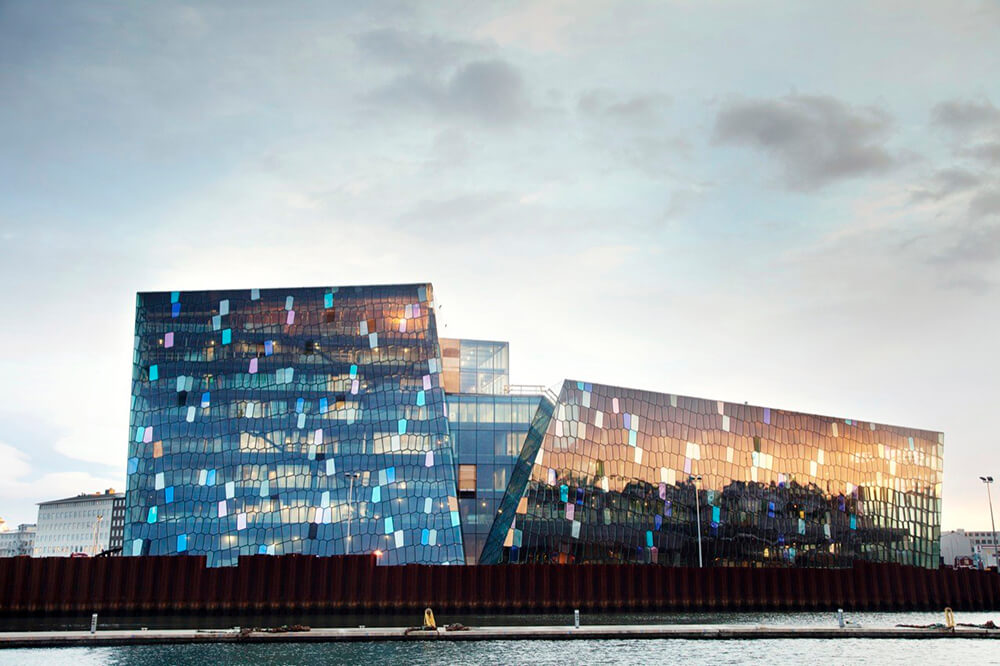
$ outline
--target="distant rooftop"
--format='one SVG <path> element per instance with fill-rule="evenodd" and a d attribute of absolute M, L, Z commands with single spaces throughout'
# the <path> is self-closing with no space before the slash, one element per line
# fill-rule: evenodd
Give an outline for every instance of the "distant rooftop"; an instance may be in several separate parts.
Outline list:
<path fill-rule="evenodd" d="M 90 493 L 82 493 L 76 496 L 62 499 L 52 500 L 37 503 L 38 506 L 48 505 L 62 503 L 75 502 L 92 501 L 96 499 L 123 497 L 125 493 L 118 493 L 112 488 L 102 492 Z"/>

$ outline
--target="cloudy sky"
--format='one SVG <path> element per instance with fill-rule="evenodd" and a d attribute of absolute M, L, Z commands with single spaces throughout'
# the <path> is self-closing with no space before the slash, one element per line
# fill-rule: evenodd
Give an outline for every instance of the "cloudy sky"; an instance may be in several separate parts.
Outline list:
<path fill-rule="evenodd" d="M 135 291 L 432 281 L 445 335 L 510 340 L 515 382 L 552 384 L 565 377 L 945 431 L 944 527 L 988 528 L 982 473 L 1000 474 L 1000 5 L 993 2 L 653 2 L 229 3 L 0 1 L 0 514 L 12 522 L 34 521 L 34 502 L 124 483 Z"/>

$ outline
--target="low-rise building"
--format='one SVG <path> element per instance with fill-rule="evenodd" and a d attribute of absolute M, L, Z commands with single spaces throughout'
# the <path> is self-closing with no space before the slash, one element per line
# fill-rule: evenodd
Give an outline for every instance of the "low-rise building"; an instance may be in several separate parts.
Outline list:
<path fill-rule="evenodd" d="M 946 566 L 966 567 L 971 565 L 976 568 L 997 566 L 997 553 L 996 540 L 1000 535 L 989 531 L 967 531 L 962 529 L 942 533 L 941 540 L 941 549 L 942 563 Z"/>
<path fill-rule="evenodd" d="M 970 539 L 963 529 L 943 532 L 941 536 L 941 556 L 943 565 L 949 567 L 960 566 L 962 562 L 971 561 L 974 555 L 974 551 L 971 539 Z"/>
<path fill-rule="evenodd" d="M 0 518 L 0 557 L 32 556 L 36 526 L 32 524 L 21 524 L 15 529 L 9 529 L 6 524 Z"/>
<path fill-rule="evenodd" d="M 65 557 L 78 553 L 94 556 L 111 548 L 112 534 L 116 503 L 119 507 L 119 520 L 122 520 L 123 494 L 116 493 L 113 488 L 92 494 L 82 494 L 72 497 L 40 503 L 33 552 L 33 557 Z"/>
<path fill-rule="evenodd" d="M 965 533 L 970 540 L 975 551 L 979 553 L 985 567 L 992 567 L 998 565 L 998 538 L 1000 538 L 1000 533 L 996 533 L 989 531 L 967 531 Z"/>

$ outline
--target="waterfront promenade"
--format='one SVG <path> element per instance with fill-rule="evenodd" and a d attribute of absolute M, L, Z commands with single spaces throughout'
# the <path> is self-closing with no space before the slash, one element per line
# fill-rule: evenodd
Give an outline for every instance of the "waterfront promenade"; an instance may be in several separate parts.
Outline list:
<path fill-rule="evenodd" d="M 764 640 L 771 639 L 1000 639 L 1000 629 L 958 627 L 954 629 L 863 626 L 845 627 L 734 625 L 593 625 L 576 628 L 569 626 L 509 626 L 471 627 L 465 630 L 449 631 L 444 629 L 409 631 L 404 627 L 315 628 L 304 631 L 275 632 L 267 631 L 164 629 L 155 630 L 65 631 L 18 632 L 0 633 L 0 649 L 6 648 L 230 643 L 315 643 L 401 641 L 565 640 L 604 639 Z"/>

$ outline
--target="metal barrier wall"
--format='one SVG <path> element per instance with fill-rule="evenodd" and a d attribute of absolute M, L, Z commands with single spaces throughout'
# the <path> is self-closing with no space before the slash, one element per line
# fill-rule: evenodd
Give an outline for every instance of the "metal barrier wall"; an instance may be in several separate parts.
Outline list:
<path fill-rule="evenodd" d="M 888 564 L 858 564 L 853 569 L 755 568 L 682 568 L 632 564 L 455 566 L 377 566 L 374 556 L 321 557 L 288 555 L 241 557 L 238 567 L 206 568 L 204 556 L 80 558 L 0 558 L 0 614 L 154 613 L 275 611 L 304 612 L 409 611 L 431 606 L 436 610 L 482 612 L 596 610 L 623 611 L 648 610 L 720 611 L 725 610 L 939 610 L 947 606 L 963 611 L 1000 609 L 1000 573 L 965 570 L 932 570 Z"/>

